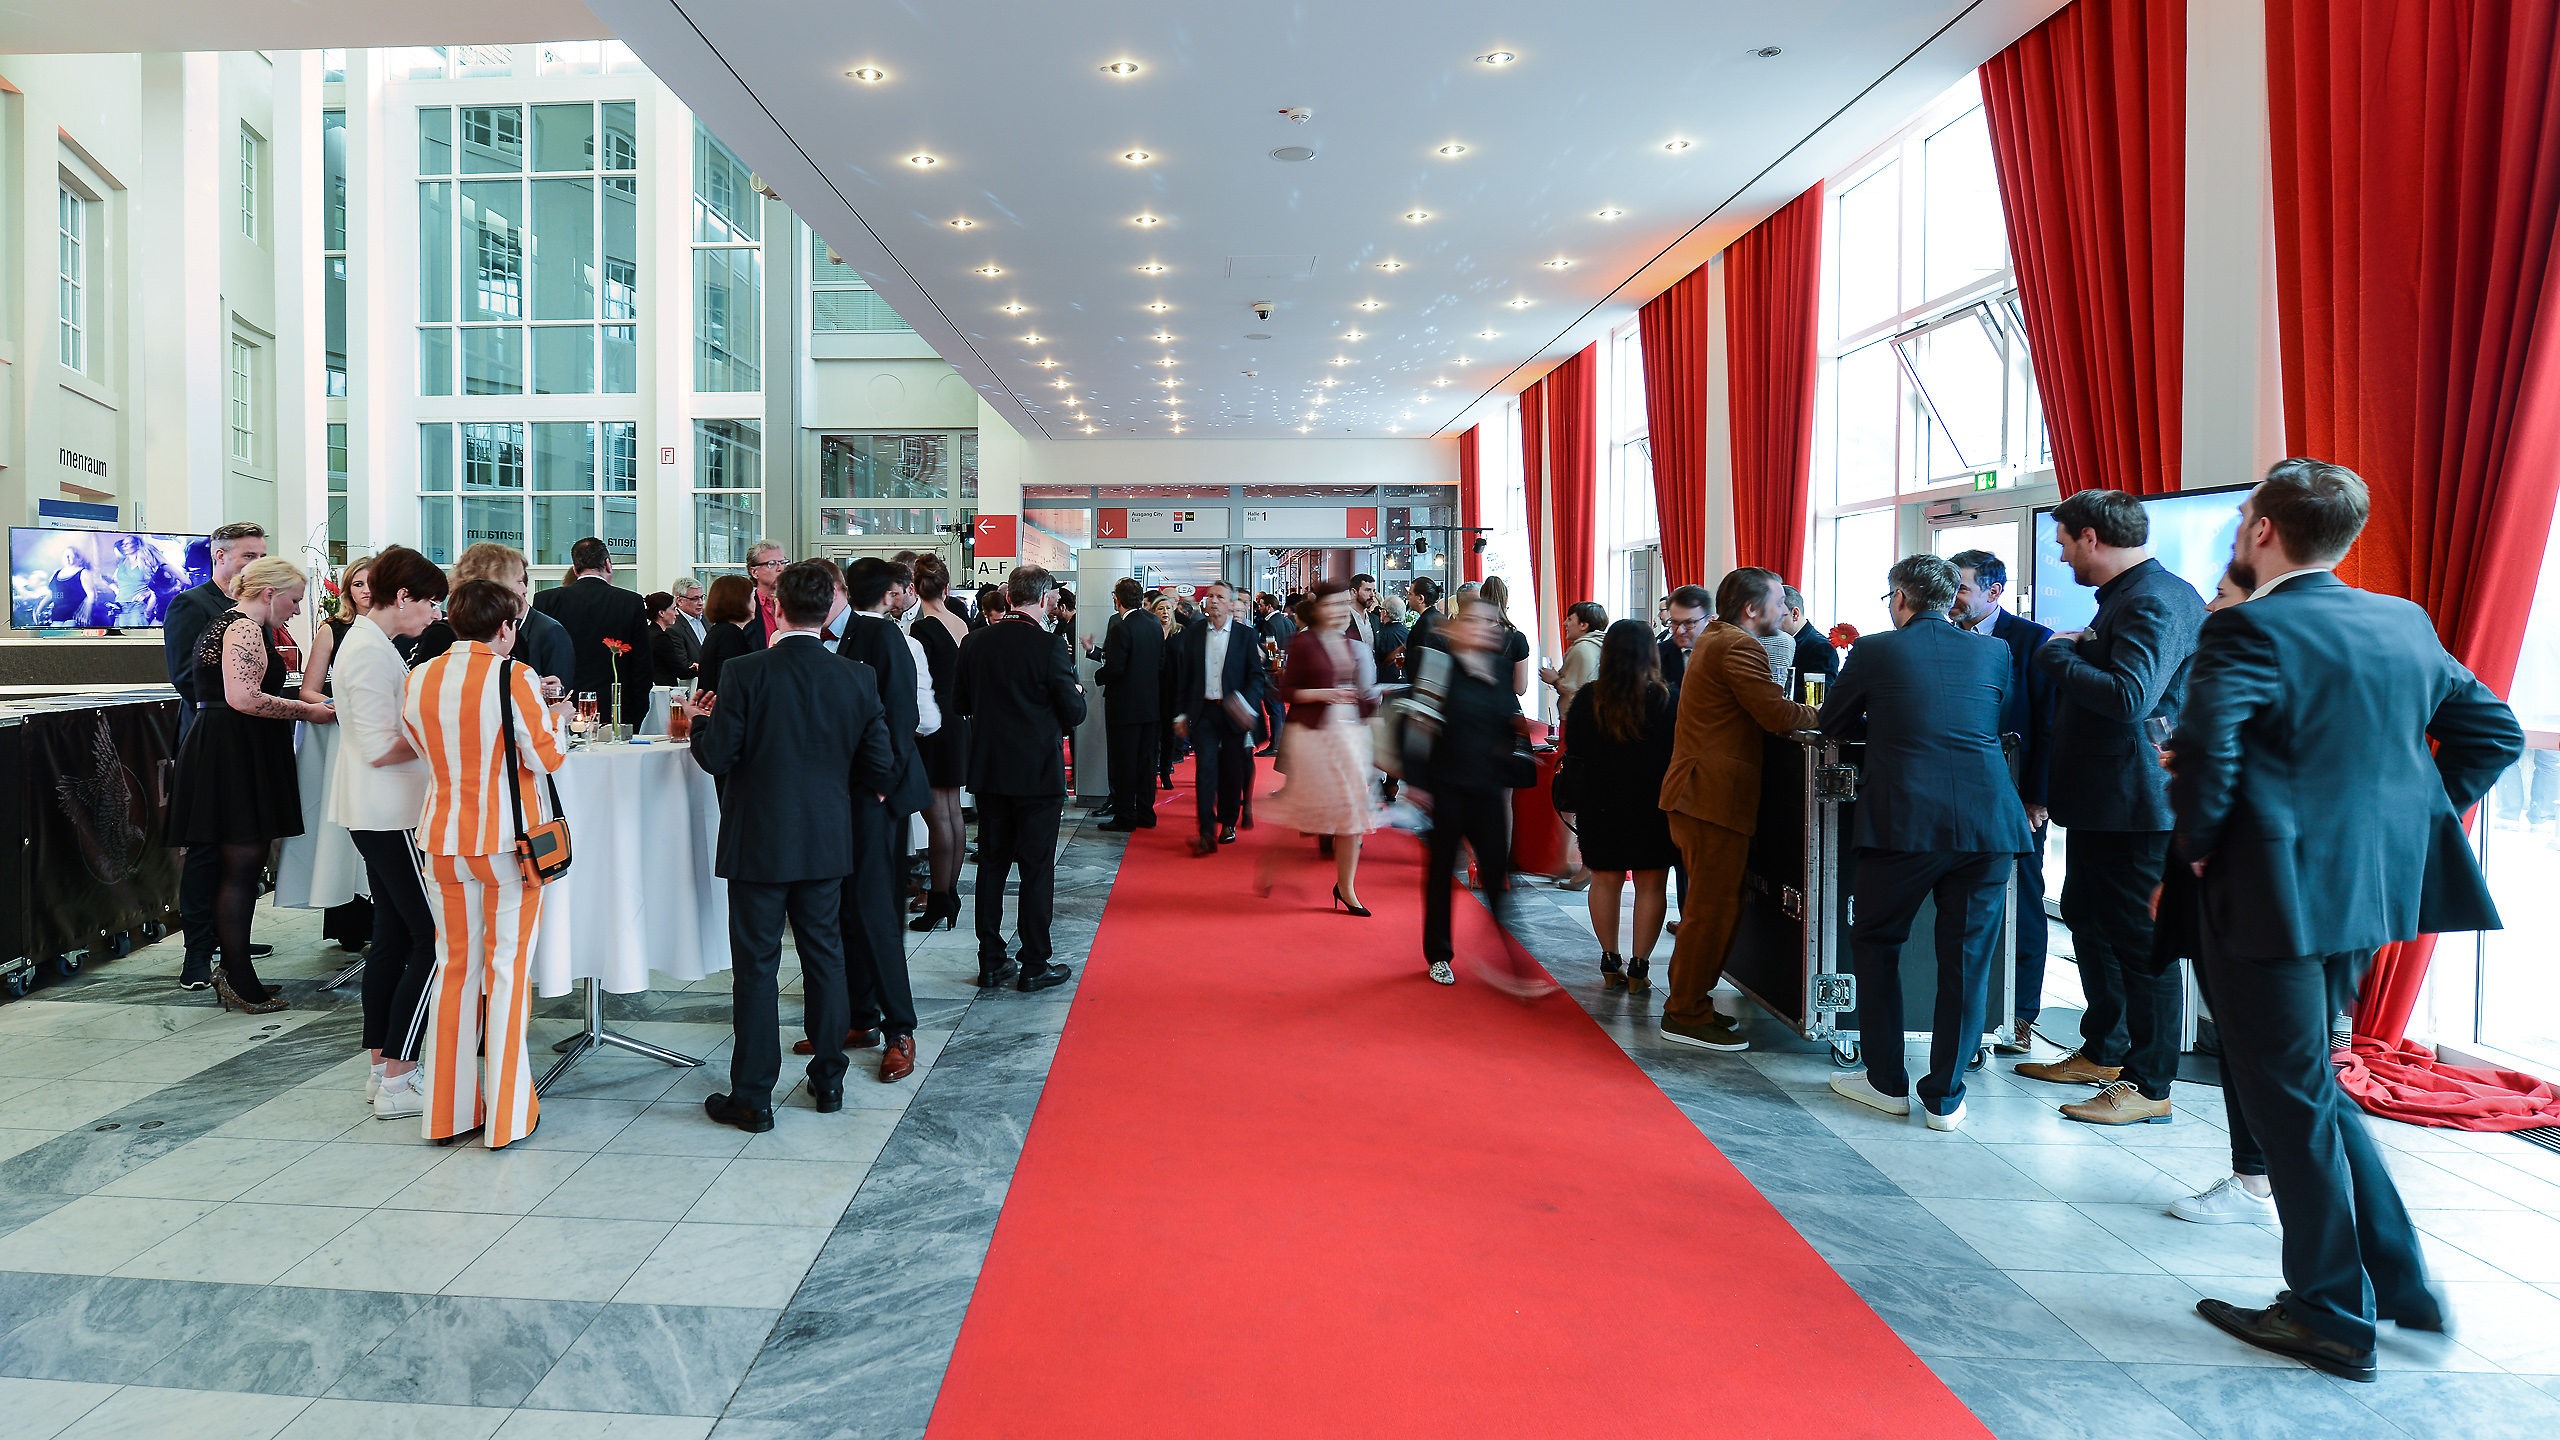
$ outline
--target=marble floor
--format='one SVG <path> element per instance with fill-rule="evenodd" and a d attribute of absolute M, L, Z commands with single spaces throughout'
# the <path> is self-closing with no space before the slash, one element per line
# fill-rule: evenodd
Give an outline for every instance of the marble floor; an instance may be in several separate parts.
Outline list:
<path fill-rule="evenodd" d="M 510 1152 L 430 1147 L 362 1106 L 355 995 L 318 989 L 343 963 L 308 912 L 261 912 L 293 1008 L 250 1018 L 174 990 L 175 945 L 167 942 L 0 1005 L 0 1415 L 7 1440 L 343 1435 L 669 1440 L 920 1436 L 1076 990 L 977 993 L 966 931 L 913 938 L 921 1028 L 917 1076 L 893 1087 L 850 1076 L 844 1113 L 820 1117 L 795 1093 L 761 1137 L 708 1125 L 698 1101 L 724 1084 L 729 1032 L 725 976 L 611 1000 L 613 1026 L 708 1060 L 684 1070 L 611 1050 L 581 1062 L 545 1100 L 541 1131 Z M 2214 1092 L 2182 1086 L 2178 1125 L 2100 1132 L 2059 1120 L 2053 1090 L 2002 1074 L 1976 1077 L 1973 1124 L 1953 1136 L 1902 1125 L 1829 1096 L 1827 1057 L 1762 1019 L 1747 1056 L 1662 1048 L 1645 1003 L 1598 987 L 1584 896 L 1534 888 L 1522 937 L 1601 1025 L 2003 1440 L 2084 1436 L 2546 1436 L 2560 1431 L 2560 1157 L 2513 1139 L 2378 1125 L 2455 1307 L 2456 1342 L 2388 1341 L 2383 1384 L 2351 1387 L 2238 1346 L 2191 1314 L 2198 1293 L 2257 1302 L 2275 1289 L 2276 1235 L 2256 1227 L 2189 1227 L 2160 1208 L 2225 1168 Z M 1080 964 L 1108 893 L 1120 842 L 1074 824 L 1062 838 L 1057 947 Z M 574 1000 L 544 1003 L 534 1033 L 544 1045 L 575 1029 Z"/>

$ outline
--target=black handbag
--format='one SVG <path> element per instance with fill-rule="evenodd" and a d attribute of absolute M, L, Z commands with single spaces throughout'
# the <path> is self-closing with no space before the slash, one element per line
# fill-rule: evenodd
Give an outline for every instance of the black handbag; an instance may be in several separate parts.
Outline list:
<path fill-rule="evenodd" d="M 519 662 L 501 659 L 499 676 L 503 762 L 509 791 L 510 817 L 515 827 L 516 852 L 527 883 L 538 887 L 562 877 L 570 867 L 572 856 L 571 834 L 563 813 L 555 778 L 548 774 L 543 778 L 549 791 L 552 818 L 526 827 L 520 793 L 519 764 L 513 726 L 512 691 L 509 668 Z"/>

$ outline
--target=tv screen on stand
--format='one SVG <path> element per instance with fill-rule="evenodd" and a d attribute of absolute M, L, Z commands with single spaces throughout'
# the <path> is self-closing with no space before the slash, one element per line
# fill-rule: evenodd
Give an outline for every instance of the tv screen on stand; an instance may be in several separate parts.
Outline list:
<path fill-rule="evenodd" d="M 2251 485 L 2140 497 L 2149 522 L 2148 546 L 2154 558 L 2197 590 L 2209 602 L 2230 559 L 2238 525 L 2238 509 Z M 2094 621 L 2098 607 L 2095 588 L 2080 585 L 2062 559 L 2050 508 L 2035 512 L 2036 561 L 2032 618 L 2058 633 L 2081 631 Z"/>
<path fill-rule="evenodd" d="M 10 627 L 14 629 L 158 628 L 176 595 L 211 578 L 210 543 L 204 536 L 99 530 L 74 530 L 15 527 L 10 529 Z"/>

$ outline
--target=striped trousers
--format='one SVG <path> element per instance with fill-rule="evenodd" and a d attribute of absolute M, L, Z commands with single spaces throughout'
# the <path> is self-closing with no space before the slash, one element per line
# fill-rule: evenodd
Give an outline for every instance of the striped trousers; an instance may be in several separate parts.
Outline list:
<path fill-rule="evenodd" d="M 529 965 L 541 907 L 541 888 L 526 883 L 514 855 L 470 856 L 429 855 L 428 872 L 437 889 L 437 933 L 441 951 L 430 995 L 428 1041 L 422 1057 L 428 1074 L 422 1135 L 437 1140 L 486 1124 L 486 1144 L 496 1149 L 530 1134 L 540 1115 L 526 1043 L 526 1025 L 533 998 Z"/>

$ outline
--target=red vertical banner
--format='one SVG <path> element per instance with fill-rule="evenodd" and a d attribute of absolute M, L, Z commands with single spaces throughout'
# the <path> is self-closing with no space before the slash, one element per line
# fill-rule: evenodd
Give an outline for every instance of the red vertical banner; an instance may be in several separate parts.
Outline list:
<path fill-rule="evenodd" d="M 1596 343 L 1563 362 L 1544 382 L 1549 398 L 1549 493 L 1556 589 L 1553 611 L 1558 653 L 1562 652 L 1561 618 L 1565 607 L 1593 598 L 1596 562 L 1597 375 L 1599 368 Z"/>
<path fill-rule="evenodd" d="M 1547 504 L 1546 431 L 1548 381 L 1543 379 L 1523 390 L 1519 402 L 1522 465 L 1528 554 L 1531 570 L 1531 591 L 1529 599 L 1533 615 L 1542 603 L 1543 578 L 1546 570 L 1545 543 L 1551 526 Z"/>
<path fill-rule="evenodd" d="M 1468 533 L 1482 525 L 1480 490 L 1480 457 L 1481 425 L 1471 427 L 1459 437 L 1459 523 Z M 1462 574 L 1466 580 L 1480 582 L 1484 577 L 1484 557 L 1475 547 L 1476 535 L 1462 532 L 1456 544 L 1457 551 L 1463 558 Z"/>

